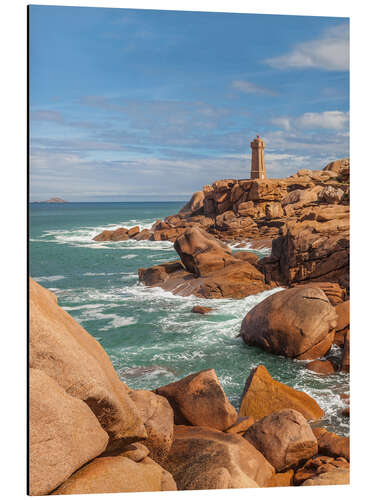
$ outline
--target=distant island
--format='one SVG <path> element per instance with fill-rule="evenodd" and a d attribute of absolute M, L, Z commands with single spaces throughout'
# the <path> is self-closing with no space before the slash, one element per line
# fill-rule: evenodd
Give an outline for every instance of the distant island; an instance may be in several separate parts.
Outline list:
<path fill-rule="evenodd" d="M 40 201 L 41 202 L 35 201 L 31 203 L 68 203 L 67 201 L 61 198 L 57 197 L 53 197 L 48 200 Z"/>

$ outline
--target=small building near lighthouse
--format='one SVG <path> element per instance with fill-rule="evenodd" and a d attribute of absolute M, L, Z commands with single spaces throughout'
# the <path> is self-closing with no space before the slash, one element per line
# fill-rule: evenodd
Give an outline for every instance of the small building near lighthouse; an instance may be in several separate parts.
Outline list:
<path fill-rule="evenodd" d="M 250 179 L 266 179 L 266 173 L 264 157 L 265 142 L 257 135 L 255 139 L 251 142 L 252 156 L 251 166 L 251 170 Z"/>

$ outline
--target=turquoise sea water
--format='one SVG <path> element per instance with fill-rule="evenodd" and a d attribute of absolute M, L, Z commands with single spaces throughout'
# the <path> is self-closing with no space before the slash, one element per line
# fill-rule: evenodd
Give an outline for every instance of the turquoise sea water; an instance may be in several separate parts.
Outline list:
<path fill-rule="evenodd" d="M 60 305 L 100 342 L 109 355 L 121 379 L 134 389 L 153 389 L 203 369 L 214 368 L 231 402 L 238 408 L 245 381 L 251 369 L 259 364 L 264 364 L 275 379 L 306 392 L 315 398 L 325 411 L 325 418 L 319 423 L 332 430 L 345 435 L 349 433 L 349 422 L 339 414 L 344 406 L 338 395 L 349 390 L 349 375 L 341 374 L 322 377 L 306 370 L 303 363 L 268 354 L 257 348 L 246 346 L 237 336 L 243 318 L 250 308 L 277 289 L 240 300 L 215 300 L 179 297 L 158 288 L 151 289 L 139 284 L 137 271 L 139 267 L 148 267 L 177 257 L 171 242 L 128 241 L 124 242 L 95 242 L 91 239 L 102 230 L 138 225 L 142 228 L 150 228 L 154 221 L 177 212 L 184 203 L 98 203 L 30 204 L 30 247 L 29 260 L 31 277 L 56 294 Z M 216 308 L 207 316 L 190 313 L 193 305 L 204 305 Z"/>

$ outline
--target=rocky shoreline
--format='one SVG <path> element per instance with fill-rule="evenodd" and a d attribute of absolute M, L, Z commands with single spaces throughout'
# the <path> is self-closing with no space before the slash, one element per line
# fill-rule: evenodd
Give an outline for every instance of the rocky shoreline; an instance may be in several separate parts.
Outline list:
<path fill-rule="evenodd" d="M 30 389 L 29 494 L 34 495 L 187 490 L 340 484 L 349 484 L 349 437 L 340 436 L 320 426 L 324 411 L 310 395 L 274 379 L 261 363 L 244 376 L 244 387 L 238 412 L 227 398 L 213 366 L 154 390 L 133 390 L 121 381 L 102 346 L 59 305 L 55 295 L 30 279 Z M 286 179 L 220 180 L 196 193 L 180 212 L 154 224 L 153 229 L 121 228 L 96 235 L 94 241 L 122 241 L 130 239 L 173 242 L 178 260 L 139 270 L 139 281 L 147 286 L 156 286 L 182 296 L 238 299 L 277 287 L 285 288 L 267 297 L 244 315 L 239 335 L 246 345 L 258 347 L 271 354 L 299 360 L 309 369 L 323 376 L 350 370 L 349 269 L 349 159 L 329 163 L 322 171 L 303 170 Z M 244 244 L 271 248 L 270 256 L 259 259 L 255 253 L 241 250 Z M 349 395 L 341 394 L 347 405 L 344 418 L 349 418 Z M 205 314 L 211 309 L 198 306 L 194 312 Z"/>
<path fill-rule="evenodd" d="M 340 436 L 318 427 L 323 411 L 309 395 L 274 380 L 262 364 L 252 370 L 245 383 L 239 413 L 229 402 L 213 368 L 204 370 L 152 391 L 131 389 L 119 379 L 104 349 L 69 314 L 59 307 L 55 295 L 30 279 L 30 427 L 29 457 L 31 495 L 96 493 L 288 486 L 320 484 L 347 484 L 349 480 L 349 438 Z"/>

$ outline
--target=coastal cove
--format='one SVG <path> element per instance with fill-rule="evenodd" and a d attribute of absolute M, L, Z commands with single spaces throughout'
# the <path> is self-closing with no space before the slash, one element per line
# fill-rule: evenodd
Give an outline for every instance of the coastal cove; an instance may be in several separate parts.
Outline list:
<path fill-rule="evenodd" d="M 325 378 L 305 369 L 305 363 L 270 354 L 257 347 L 248 347 L 238 336 L 242 320 L 250 308 L 281 288 L 270 290 L 238 300 L 226 299 L 203 299 L 195 297 L 179 297 L 158 288 L 149 288 L 138 283 L 138 268 L 154 266 L 178 258 L 170 241 L 146 241 L 94 242 L 93 237 L 104 230 L 126 227 L 138 226 L 142 229 L 151 227 L 155 221 L 177 212 L 182 208 L 184 202 L 102 203 L 29 204 L 30 274 L 36 281 L 56 294 L 60 305 L 92 335 L 99 341 L 109 355 L 120 378 L 133 389 L 154 389 L 204 369 L 214 368 L 229 400 L 238 409 L 243 387 L 250 370 L 260 364 L 264 365 L 274 378 L 312 396 L 325 411 L 325 416 L 318 424 L 344 436 L 349 434 L 348 420 L 340 414 L 345 405 L 339 395 L 349 390 L 349 375 L 341 372 Z M 193 314 L 190 309 L 197 305 L 212 307 L 214 311 L 204 316 Z M 269 254 L 269 250 L 253 250 L 261 257 Z"/>

